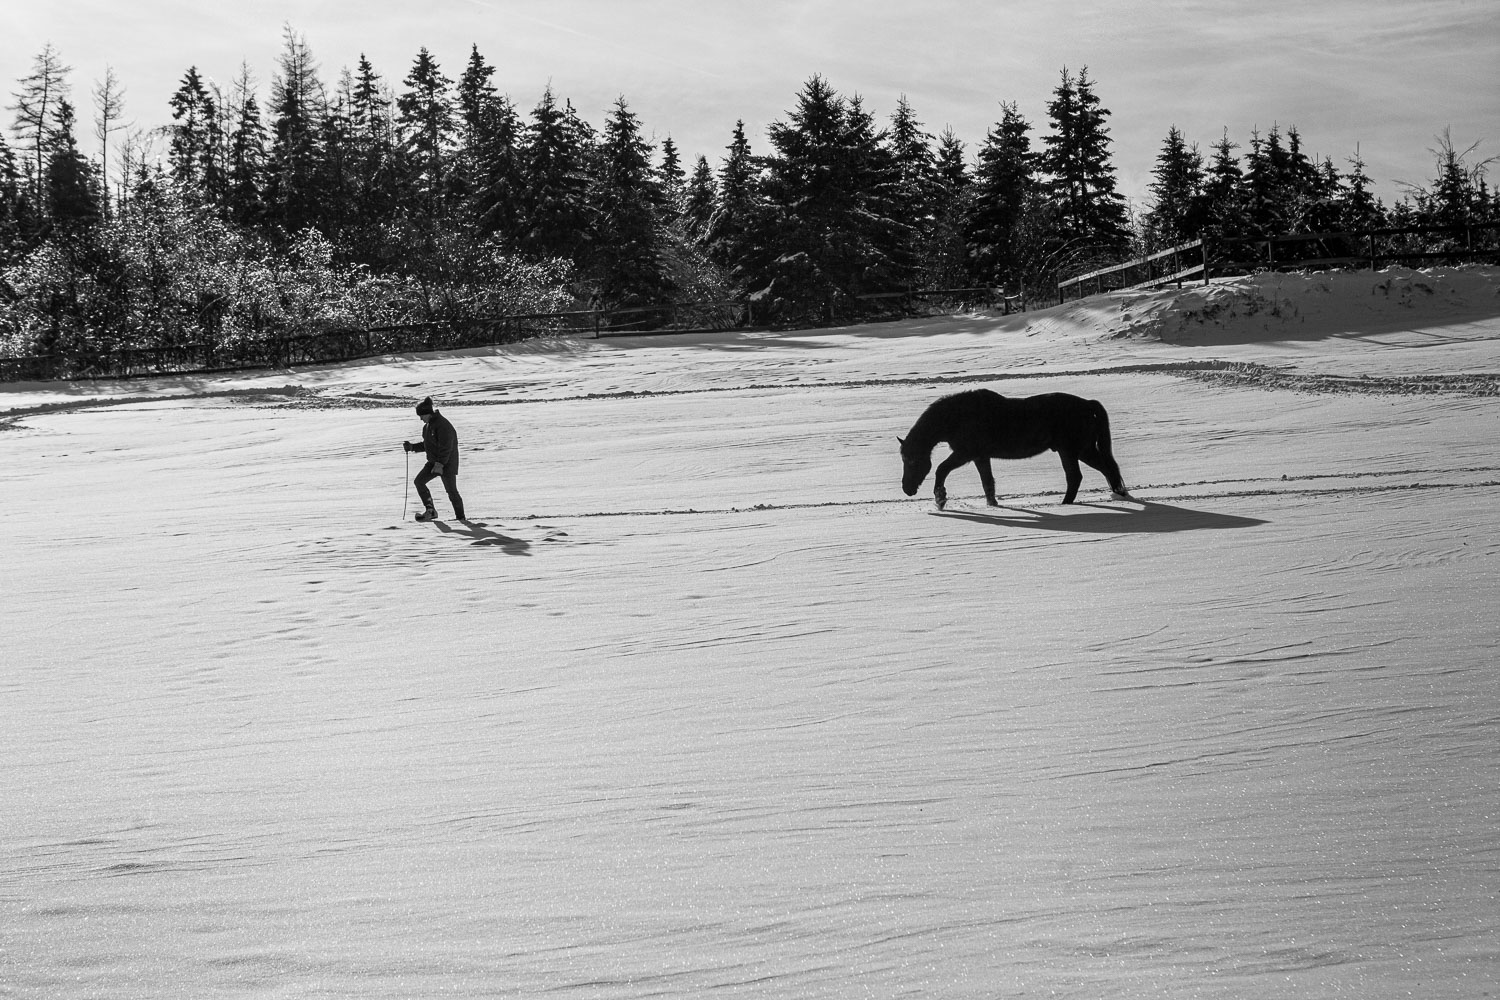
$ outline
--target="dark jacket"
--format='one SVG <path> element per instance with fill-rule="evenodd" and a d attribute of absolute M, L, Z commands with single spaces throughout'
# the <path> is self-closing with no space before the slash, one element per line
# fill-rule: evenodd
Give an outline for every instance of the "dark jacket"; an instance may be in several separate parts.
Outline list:
<path fill-rule="evenodd" d="M 422 434 L 423 441 L 413 447 L 414 451 L 425 453 L 430 461 L 436 464 L 447 465 L 457 458 L 458 440 L 455 428 L 439 411 L 434 411 L 432 417 L 424 426 Z"/>

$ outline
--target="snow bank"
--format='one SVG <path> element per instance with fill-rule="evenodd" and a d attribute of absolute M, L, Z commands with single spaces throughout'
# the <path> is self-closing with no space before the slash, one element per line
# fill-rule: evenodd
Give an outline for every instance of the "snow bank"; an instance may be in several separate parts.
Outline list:
<path fill-rule="evenodd" d="M 1096 296 L 1060 309 L 1062 323 L 1079 325 L 1106 339 L 1139 339 L 1201 346 L 1321 338 L 1480 320 L 1500 316 L 1500 267 L 1427 268 L 1422 270 L 1392 268 L 1381 271 L 1263 273 L 1197 285 L 1150 291 L 1128 291 Z"/>

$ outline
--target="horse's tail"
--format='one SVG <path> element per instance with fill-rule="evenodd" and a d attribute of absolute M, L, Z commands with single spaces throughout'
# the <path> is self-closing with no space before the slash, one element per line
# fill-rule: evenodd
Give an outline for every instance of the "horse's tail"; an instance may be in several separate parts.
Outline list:
<path fill-rule="evenodd" d="M 1088 410 L 1092 419 L 1093 442 L 1099 453 L 1106 457 L 1113 458 L 1108 414 L 1102 403 L 1096 400 L 1088 400 Z"/>

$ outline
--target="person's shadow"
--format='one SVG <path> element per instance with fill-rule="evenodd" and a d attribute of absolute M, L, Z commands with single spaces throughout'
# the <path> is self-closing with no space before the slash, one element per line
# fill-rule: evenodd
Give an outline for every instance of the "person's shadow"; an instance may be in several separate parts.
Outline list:
<path fill-rule="evenodd" d="M 531 543 L 525 540 L 504 535 L 490 529 L 481 522 L 459 521 L 452 524 L 440 520 L 431 522 L 444 534 L 472 538 L 471 545 L 500 547 L 505 554 L 512 555 L 529 556 Z"/>
<path fill-rule="evenodd" d="M 1076 532 L 1119 533 L 1154 533 L 1251 527 L 1267 523 L 1260 519 L 1200 510 L 1147 501 L 1135 501 L 1136 507 L 1120 507 L 1091 504 L 1071 505 L 1076 512 L 1064 513 L 1020 507 L 1001 506 L 993 509 L 1011 513 L 991 513 L 969 510 L 929 511 L 935 516 L 966 520 L 1006 527 Z M 1081 507 L 1092 508 L 1086 511 L 1076 510 Z"/>

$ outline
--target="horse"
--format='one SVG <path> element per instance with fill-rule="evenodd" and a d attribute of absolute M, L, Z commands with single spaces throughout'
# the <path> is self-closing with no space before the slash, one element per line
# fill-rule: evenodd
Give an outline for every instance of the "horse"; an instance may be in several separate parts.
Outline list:
<path fill-rule="evenodd" d="M 931 451 L 938 442 L 946 442 L 953 452 L 937 466 L 934 482 L 934 498 L 939 511 L 947 504 L 945 481 L 949 473 L 971 461 L 977 467 L 988 505 L 998 507 L 990 459 L 1028 459 L 1050 449 L 1059 453 L 1067 482 L 1063 504 L 1073 504 L 1082 480 L 1080 461 L 1103 473 L 1116 500 L 1132 500 L 1112 453 L 1107 412 L 1101 403 L 1065 393 L 1050 393 L 1011 399 L 987 389 L 977 389 L 941 397 L 928 406 L 904 438 L 898 437 L 904 467 L 902 489 L 907 496 L 914 496 L 931 468 Z"/>

